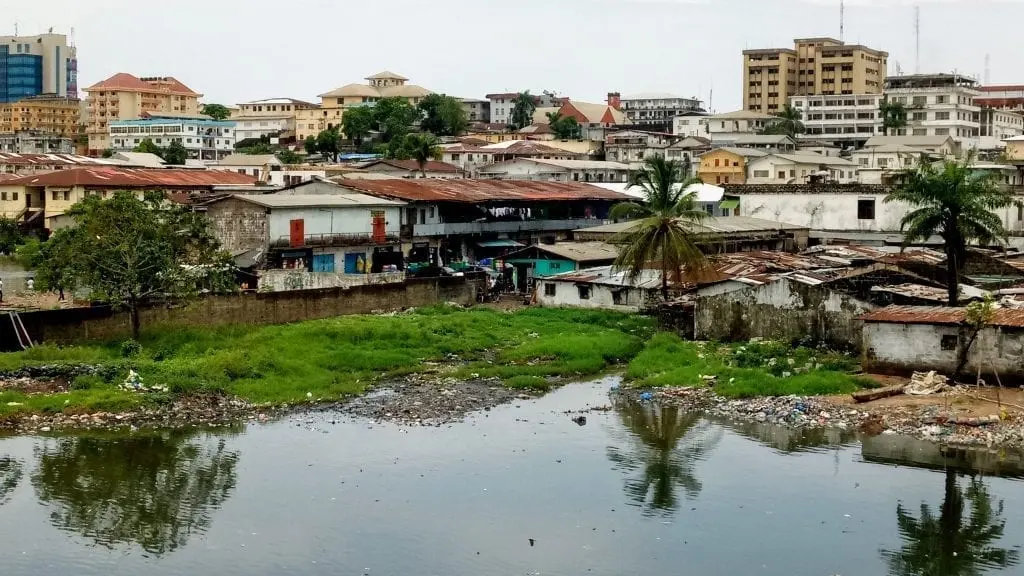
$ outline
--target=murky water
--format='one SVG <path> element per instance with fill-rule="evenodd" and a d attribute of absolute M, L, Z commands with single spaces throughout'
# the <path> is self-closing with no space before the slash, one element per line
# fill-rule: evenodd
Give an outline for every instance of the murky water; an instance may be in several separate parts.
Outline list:
<path fill-rule="evenodd" d="M 590 412 L 583 427 L 562 412 L 607 403 L 608 382 L 568 386 L 540 400 L 522 402 L 473 417 L 466 423 L 435 429 L 410 429 L 324 415 L 216 432 L 0 438 L 0 573 L 43 575 L 171 574 L 270 575 L 290 574 L 537 575 L 715 574 L 816 575 L 926 574 L 931 575 L 1022 574 L 1024 483 L 1016 479 L 1024 468 L 1018 454 L 960 455 L 949 461 L 933 446 L 880 436 L 863 446 L 849 435 L 819 432 L 804 436 L 771 427 L 720 423 L 648 405 L 627 405 L 610 412 Z M 984 471 L 971 477 L 957 468 Z"/>

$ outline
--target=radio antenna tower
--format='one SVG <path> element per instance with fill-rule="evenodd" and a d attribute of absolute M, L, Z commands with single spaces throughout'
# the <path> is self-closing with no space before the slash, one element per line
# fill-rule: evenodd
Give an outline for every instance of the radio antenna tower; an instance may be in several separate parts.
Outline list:
<path fill-rule="evenodd" d="M 915 74 L 920 74 L 920 6 L 915 4 Z"/>
<path fill-rule="evenodd" d="M 990 53 L 985 55 L 984 78 L 984 84 L 990 86 L 991 82 Z"/>
<path fill-rule="evenodd" d="M 845 4 L 844 0 L 840 0 L 840 33 L 839 37 L 840 41 L 845 41 L 844 35 L 845 29 Z"/>

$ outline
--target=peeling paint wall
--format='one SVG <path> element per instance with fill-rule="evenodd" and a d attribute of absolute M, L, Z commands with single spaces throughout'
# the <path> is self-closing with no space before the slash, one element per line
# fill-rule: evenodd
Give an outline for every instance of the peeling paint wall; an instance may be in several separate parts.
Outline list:
<path fill-rule="evenodd" d="M 779 340 L 796 340 L 806 338 L 839 346 L 859 349 L 861 342 L 861 322 L 855 319 L 860 315 L 875 309 L 873 305 L 846 294 L 820 286 L 809 286 L 792 280 L 784 279 L 757 287 L 699 298 L 696 305 L 695 320 L 695 338 L 703 340 L 741 341 L 756 337 Z"/>
<path fill-rule="evenodd" d="M 347 288 L 364 285 L 400 283 L 405 280 L 404 272 L 369 274 L 353 274 L 322 272 L 311 272 L 304 270 L 266 270 L 259 273 L 259 286 L 261 292 L 273 292 L 293 290 L 304 290 L 330 288 Z"/>
<path fill-rule="evenodd" d="M 266 209 L 246 201 L 235 199 L 228 199 L 210 204 L 205 214 L 210 219 L 215 236 L 220 242 L 224 250 L 234 253 L 266 246 L 268 241 L 268 222 Z"/>
<path fill-rule="evenodd" d="M 912 372 L 933 370 L 950 376 L 957 367 L 959 350 L 969 342 L 970 330 L 965 327 L 949 325 L 907 324 L 868 322 L 863 326 L 863 362 L 865 369 L 878 372 L 900 374 Z M 1004 328 L 986 328 L 980 332 L 969 353 L 964 373 L 976 374 L 980 367 L 982 374 L 991 374 L 994 369 L 1003 381 L 1024 381 L 1024 331 Z"/>
<path fill-rule="evenodd" d="M 656 295 L 658 291 L 623 287 L 565 281 L 539 280 L 536 285 L 536 302 L 542 306 L 555 307 L 593 308 L 629 312 L 637 312 L 641 310 L 652 296 Z M 587 298 L 582 298 L 584 293 L 580 287 L 585 287 Z"/>

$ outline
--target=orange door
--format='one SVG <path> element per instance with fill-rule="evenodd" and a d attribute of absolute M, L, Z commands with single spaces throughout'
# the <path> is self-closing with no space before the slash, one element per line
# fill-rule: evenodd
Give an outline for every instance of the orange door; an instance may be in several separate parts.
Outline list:
<path fill-rule="evenodd" d="M 304 219 L 295 219 L 290 221 L 290 247 L 300 247 L 304 245 Z"/>

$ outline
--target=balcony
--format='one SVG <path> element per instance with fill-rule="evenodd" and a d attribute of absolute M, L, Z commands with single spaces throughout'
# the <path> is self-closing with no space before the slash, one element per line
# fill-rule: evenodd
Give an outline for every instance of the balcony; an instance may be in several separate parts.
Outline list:
<path fill-rule="evenodd" d="M 337 247 L 367 245 L 382 245 L 399 242 L 399 235 L 395 233 L 384 234 L 383 242 L 377 242 L 371 233 L 331 233 L 329 234 L 305 234 L 302 246 L 293 246 L 290 236 L 282 236 L 270 242 L 270 248 L 283 249 L 313 247 Z"/>
<path fill-rule="evenodd" d="M 530 232 L 572 230 L 601 225 L 609 222 L 591 218 L 587 219 L 512 221 L 430 224 L 418 224 L 413 226 L 413 236 L 420 237 L 472 234 Z"/>

